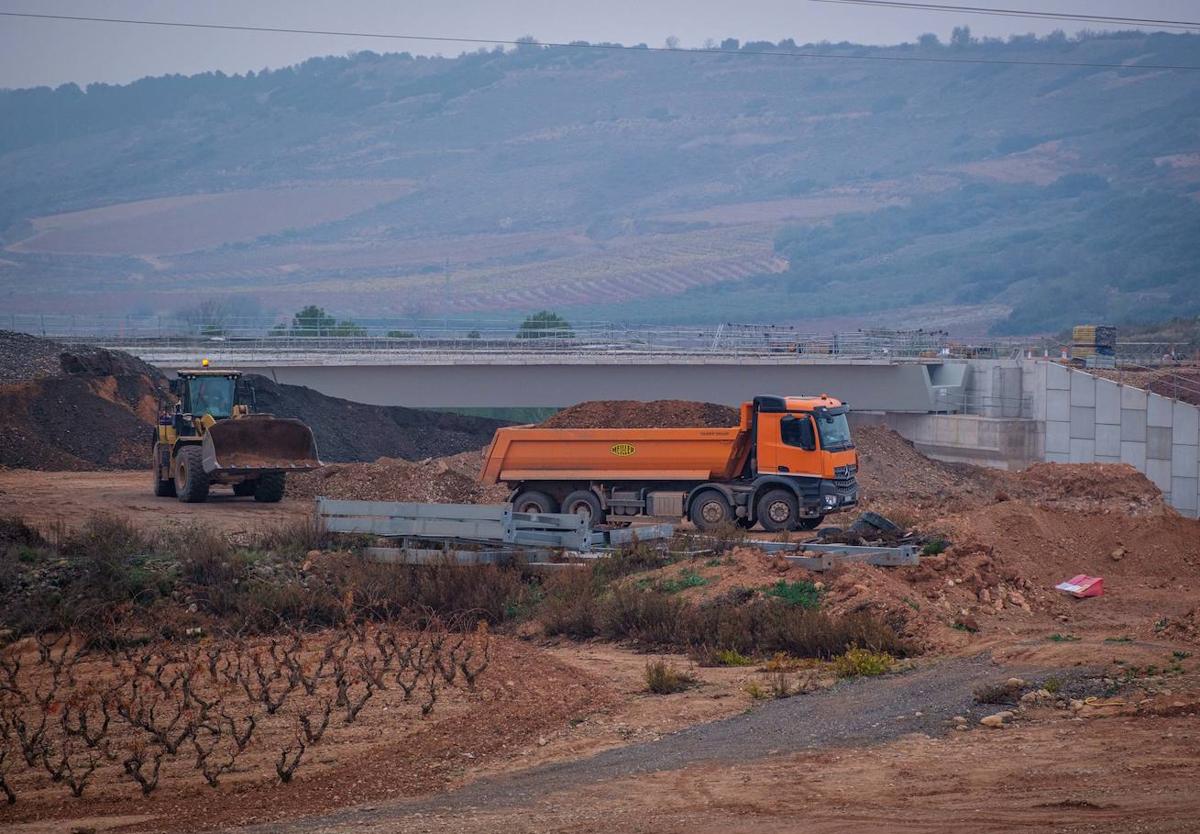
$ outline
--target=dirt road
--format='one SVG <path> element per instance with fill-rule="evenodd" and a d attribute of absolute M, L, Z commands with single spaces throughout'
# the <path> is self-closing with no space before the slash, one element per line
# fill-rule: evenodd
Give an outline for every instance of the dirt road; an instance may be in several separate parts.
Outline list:
<path fill-rule="evenodd" d="M 352 809 L 290 824 L 289 830 L 319 832 L 417 830 L 447 830 L 485 814 L 491 825 L 504 818 L 504 826 L 545 806 L 549 796 L 563 798 L 585 790 L 591 797 L 612 799 L 617 789 L 623 794 L 646 777 L 662 782 L 688 781 L 688 774 L 721 774 L 723 778 L 751 767 L 768 768 L 775 757 L 796 755 L 800 751 L 840 749 L 852 746 L 884 744 L 913 734 L 946 735 L 953 715 L 979 716 L 993 709 L 973 704 L 972 692 L 980 683 L 1018 673 L 1035 680 L 1039 671 L 1018 667 L 998 668 L 986 655 L 930 663 L 907 673 L 880 679 L 845 683 L 821 693 L 770 702 L 747 713 L 683 730 L 654 742 L 628 745 L 584 759 L 555 764 L 507 776 L 478 781 L 458 791 L 423 801 L 363 809 Z M 1089 684 L 1087 672 L 1075 671 L 1067 683 L 1082 696 Z M 692 784 L 690 789 L 703 791 L 702 785 Z M 587 824 L 579 830 L 594 830 Z"/>
<path fill-rule="evenodd" d="M 48 529 L 57 525 L 77 526 L 96 513 L 125 516 L 143 529 L 164 528 L 200 523 L 231 533 L 249 532 L 303 517 L 310 511 L 310 502 L 284 499 L 280 504 L 262 504 L 247 498 L 235 498 L 228 487 L 214 487 L 207 504 L 184 504 L 172 498 L 157 498 L 152 495 L 149 475 L 145 472 L 116 471 L 106 472 L 50 472 L 0 469 L 0 515 L 18 515 L 39 528 Z"/>

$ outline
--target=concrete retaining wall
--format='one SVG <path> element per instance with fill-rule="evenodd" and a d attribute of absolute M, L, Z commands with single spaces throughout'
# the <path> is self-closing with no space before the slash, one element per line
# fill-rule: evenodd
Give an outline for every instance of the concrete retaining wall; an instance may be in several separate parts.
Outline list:
<path fill-rule="evenodd" d="M 1038 461 L 1066 463 L 1128 463 L 1146 475 L 1163 492 L 1168 502 L 1185 516 L 1200 517 L 1200 408 L 1045 360 L 972 360 L 963 414 L 914 414 L 856 415 L 860 422 L 885 422 L 915 444 L 920 451 L 939 460 L 967 462 L 1015 470 Z"/>
<path fill-rule="evenodd" d="M 1035 421 L 1021 418 L 998 418 L 973 415 L 949 414 L 908 414 L 851 412 L 855 424 L 885 424 L 912 442 L 921 453 L 938 460 L 965 463 L 1015 470 L 1041 460 L 1040 446 L 1041 434 Z"/>
<path fill-rule="evenodd" d="M 1200 516 L 1200 410 L 1195 406 L 1053 363 L 1037 362 L 1032 376 L 1035 419 L 1044 422 L 1044 459 L 1053 462 L 1126 462 L 1141 471 L 1162 490 L 1170 504 L 1187 516 Z"/>

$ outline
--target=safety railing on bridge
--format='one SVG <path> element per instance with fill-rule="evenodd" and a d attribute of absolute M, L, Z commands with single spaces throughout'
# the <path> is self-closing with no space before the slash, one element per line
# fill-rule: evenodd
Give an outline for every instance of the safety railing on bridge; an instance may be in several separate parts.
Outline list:
<path fill-rule="evenodd" d="M 1002 342 L 954 340 L 941 331 L 868 329 L 829 334 L 814 333 L 794 326 L 731 324 L 707 326 L 626 325 L 608 322 L 544 322 L 360 319 L 354 321 L 244 318 L 207 321 L 165 317 L 118 317 L 9 314 L 7 324 L 10 329 L 60 340 L 132 349 L 206 349 L 278 355 L 383 353 L 508 355 L 526 353 L 600 356 L 675 355 L 751 356 L 861 359 L 995 358 L 1013 355 L 1013 346 Z"/>

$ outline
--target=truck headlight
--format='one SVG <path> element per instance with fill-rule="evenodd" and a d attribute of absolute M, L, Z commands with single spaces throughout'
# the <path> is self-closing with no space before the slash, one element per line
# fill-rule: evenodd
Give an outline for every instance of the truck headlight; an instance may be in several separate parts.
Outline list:
<path fill-rule="evenodd" d="M 825 495 L 823 499 L 824 503 L 828 508 L 832 508 L 837 506 L 838 502 L 838 497 L 835 495 Z"/>

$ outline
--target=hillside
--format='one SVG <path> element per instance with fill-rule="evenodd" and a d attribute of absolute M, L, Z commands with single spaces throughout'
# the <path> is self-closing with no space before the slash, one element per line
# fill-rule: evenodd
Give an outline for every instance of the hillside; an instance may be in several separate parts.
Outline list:
<path fill-rule="evenodd" d="M 1200 242 L 1200 72 L 849 59 L 857 55 L 1003 61 L 1200 65 L 1200 36 L 1121 33 L 1115 35 L 879 48 L 852 45 L 745 44 L 743 50 L 821 51 L 838 59 L 730 54 L 524 47 L 442 59 L 363 53 L 247 75 L 148 78 L 129 85 L 0 91 L 0 300 L 10 312 L 172 313 L 208 296 L 233 297 L 241 310 L 288 311 L 312 302 L 346 315 L 471 317 L 555 308 L 575 317 L 673 321 L 879 317 L 1007 332 L 1051 331 L 1080 318 L 1126 320 L 1200 311 L 1194 275 Z"/>

